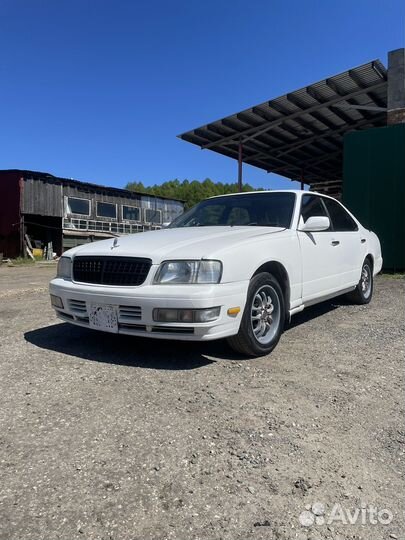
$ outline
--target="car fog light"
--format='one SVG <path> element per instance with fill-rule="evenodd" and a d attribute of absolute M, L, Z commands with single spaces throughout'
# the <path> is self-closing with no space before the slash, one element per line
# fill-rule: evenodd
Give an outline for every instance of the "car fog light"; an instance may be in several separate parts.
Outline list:
<path fill-rule="evenodd" d="M 215 308 L 204 309 L 195 311 L 195 322 L 209 322 L 214 320 L 218 318 L 220 313 L 220 307 L 213 307 Z"/>
<path fill-rule="evenodd" d="M 180 323 L 181 322 L 193 322 L 193 310 L 192 310 L 180 309 L 182 310 L 178 310 L 178 315 Z"/>
<path fill-rule="evenodd" d="M 218 318 L 220 313 L 220 307 L 213 307 L 215 308 L 199 309 L 193 310 L 187 309 L 157 308 L 153 310 L 153 320 L 156 322 L 171 322 L 194 323 L 192 322 L 201 323 L 209 322 Z"/>
<path fill-rule="evenodd" d="M 156 309 L 158 310 L 154 310 L 154 315 L 153 317 L 155 321 L 164 322 L 178 322 L 178 310 L 174 309 Z"/>
<path fill-rule="evenodd" d="M 64 307 L 62 299 L 59 297 L 51 294 L 50 297 L 51 301 L 51 305 L 56 308 L 63 309 Z"/>

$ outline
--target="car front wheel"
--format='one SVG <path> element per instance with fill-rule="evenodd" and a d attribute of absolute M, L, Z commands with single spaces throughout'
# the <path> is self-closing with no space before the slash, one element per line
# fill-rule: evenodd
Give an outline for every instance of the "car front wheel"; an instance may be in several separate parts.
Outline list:
<path fill-rule="evenodd" d="M 285 305 L 283 293 L 277 280 L 270 273 L 260 273 L 252 278 L 248 289 L 247 300 L 238 334 L 229 338 L 228 341 L 231 347 L 236 351 L 248 356 L 263 356 L 270 353 L 278 343 L 284 326 L 285 316 Z"/>

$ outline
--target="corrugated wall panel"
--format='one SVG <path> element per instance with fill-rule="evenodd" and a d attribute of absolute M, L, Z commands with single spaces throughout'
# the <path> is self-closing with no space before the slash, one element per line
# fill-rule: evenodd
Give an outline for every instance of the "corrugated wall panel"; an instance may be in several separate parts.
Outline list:
<path fill-rule="evenodd" d="M 384 268 L 391 270 L 405 270 L 405 125 L 401 124 L 387 127 L 355 132 L 346 135 L 344 141 L 344 161 L 343 202 L 356 215 L 363 225 L 377 233 L 381 241 L 384 261 Z"/>

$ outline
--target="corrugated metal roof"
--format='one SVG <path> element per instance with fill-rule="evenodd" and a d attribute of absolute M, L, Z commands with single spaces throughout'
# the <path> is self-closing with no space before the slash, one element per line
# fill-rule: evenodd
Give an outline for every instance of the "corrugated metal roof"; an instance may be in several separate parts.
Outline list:
<path fill-rule="evenodd" d="M 378 59 L 271 100 L 179 135 L 181 139 L 236 159 L 238 155 L 239 142 L 242 143 L 244 162 L 298 181 L 303 177 L 306 183 L 319 185 L 323 183 L 340 181 L 342 173 L 343 145 L 343 136 L 350 131 L 382 126 L 386 125 L 387 89 L 387 70 Z"/>
<path fill-rule="evenodd" d="M 80 180 L 58 177 L 46 172 L 42 172 L 16 169 L 10 169 L 6 170 L 0 170 L 0 172 L 12 172 L 21 173 L 24 178 L 32 178 L 38 180 L 45 180 L 53 182 L 60 182 L 66 185 L 69 184 L 79 186 L 93 190 L 100 190 L 129 197 L 136 195 L 141 195 L 141 196 L 167 200 L 171 200 L 180 202 L 184 202 L 184 200 L 160 195 L 155 195 L 145 192 L 129 190 L 122 188 L 101 185 L 93 183 L 81 181 Z"/>

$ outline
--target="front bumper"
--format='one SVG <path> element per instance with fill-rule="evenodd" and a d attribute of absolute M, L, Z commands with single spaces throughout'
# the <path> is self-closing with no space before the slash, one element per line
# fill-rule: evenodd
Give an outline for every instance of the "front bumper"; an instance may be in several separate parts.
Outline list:
<path fill-rule="evenodd" d="M 89 327 L 88 307 L 90 303 L 97 304 L 107 304 L 117 306 L 118 314 L 118 333 L 154 338 L 199 341 L 212 340 L 234 335 L 238 332 L 246 300 L 249 281 L 210 285 L 183 285 L 179 286 L 163 285 L 145 285 L 137 287 L 124 287 L 81 284 L 57 278 L 51 281 L 49 289 L 50 294 L 60 297 L 63 303 L 63 308 L 55 308 L 57 316 L 64 321 L 84 327 Z M 218 319 L 205 323 L 158 323 L 153 320 L 153 310 L 157 308 L 198 309 L 211 308 L 216 306 L 222 307 Z M 228 316 L 227 309 L 240 306 L 240 312 L 235 316 Z"/>

